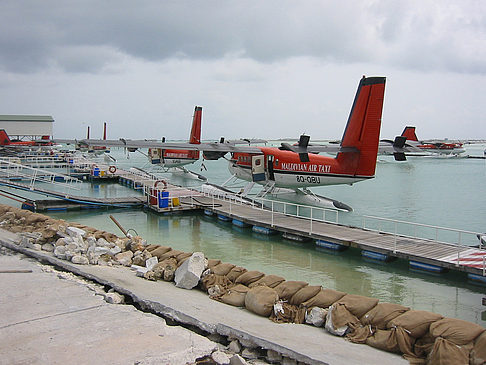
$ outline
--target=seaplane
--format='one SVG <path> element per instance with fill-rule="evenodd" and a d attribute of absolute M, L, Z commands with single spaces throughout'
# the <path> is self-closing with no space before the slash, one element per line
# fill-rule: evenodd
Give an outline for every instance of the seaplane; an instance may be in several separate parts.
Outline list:
<path fill-rule="evenodd" d="M 429 155 L 450 155 L 457 156 L 465 152 L 465 150 L 462 143 L 458 142 L 440 141 L 436 140 L 432 140 L 428 142 L 423 141 L 419 141 L 415 131 L 416 128 L 412 126 L 406 126 L 403 131 L 401 136 L 406 138 L 409 143 L 420 150 L 420 151 L 425 152 Z"/>
<path fill-rule="evenodd" d="M 110 152 L 109 148 L 106 147 L 108 146 L 92 146 L 87 144 L 82 141 L 76 141 L 74 142 L 75 146 L 75 149 L 79 151 L 84 152 L 92 153 L 98 155 L 105 153 L 109 153 Z M 107 134 L 107 124 L 108 123 L 104 122 L 103 129 L 103 140 L 106 140 Z M 87 130 L 87 138 L 89 141 L 90 137 L 90 128 L 88 125 Z M 58 142 L 64 143 L 68 143 L 68 144 L 72 142 L 71 140 L 65 141 L 67 140 L 58 140 Z"/>
<path fill-rule="evenodd" d="M 352 185 L 357 182 L 372 179 L 375 175 L 386 77 L 363 77 L 359 83 L 341 142 L 335 157 L 320 155 L 319 152 L 329 152 L 329 146 L 309 144 L 310 136 L 301 135 L 297 144 L 281 143 L 280 147 L 252 146 L 242 146 L 232 141 L 226 141 L 222 137 L 219 142 L 207 143 L 180 143 L 132 140 L 125 139 L 113 141 L 85 140 L 88 145 L 104 145 L 124 147 L 133 149 L 146 148 L 165 150 L 178 149 L 202 151 L 205 160 L 218 160 L 230 152 L 229 169 L 233 178 L 248 181 L 247 185 L 237 193 L 243 196 L 248 195 L 255 184 L 264 186 L 258 196 L 269 194 L 278 196 L 286 194 L 290 198 L 307 204 L 328 206 L 339 209 L 352 210 L 346 204 L 315 195 L 309 188 L 329 185 L 344 184 Z M 397 145 L 397 153 L 403 153 Z"/>
<path fill-rule="evenodd" d="M 0 147 L 33 147 L 52 146 L 53 144 L 51 141 L 49 136 L 42 136 L 41 139 L 35 140 L 24 141 L 18 140 L 11 140 L 7 133 L 4 129 L 0 129 Z"/>

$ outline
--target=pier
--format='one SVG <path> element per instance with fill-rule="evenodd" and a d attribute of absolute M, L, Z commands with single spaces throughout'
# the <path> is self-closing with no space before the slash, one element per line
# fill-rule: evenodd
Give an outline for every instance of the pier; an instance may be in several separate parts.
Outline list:
<path fill-rule="evenodd" d="M 469 279 L 486 285 L 486 251 L 478 239 L 479 233 L 430 226 L 376 217 L 364 216 L 361 227 L 345 225 L 339 220 L 339 211 L 264 199 L 253 201 L 228 192 L 189 188 L 173 185 L 151 174 L 139 169 L 124 170 L 101 164 L 91 164 L 84 160 L 79 162 L 85 170 L 89 166 L 90 178 L 101 181 L 111 179 L 144 193 L 140 196 L 117 198 L 95 198 L 79 196 L 72 193 L 61 193 L 37 187 L 33 180 L 27 185 L 18 181 L 13 181 L 4 175 L 0 177 L 0 184 L 29 191 L 34 191 L 61 200 L 46 200 L 28 201 L 24 208 L 40 211 L 79 209 L 106 207 L 122 207 L 139 208 L 144 206 L 158 213 L 204 210 L 206 214 L 215 215 L 221 220 L 232 221 L 236 226 L 251 229 L 260 234 L 280 233 L 283 237 L 299 242 L 314 241 L 317 246 L 338 251 L 353 247 L 361 250 L 363 257 L 374 260 L 389 261 L 397 258 L 408 260 L 411 268 L 439 273 L 449 270 L 461 271 L 467 273 Z M 421 236 L 400 233 L 398 226 L 410 225 L 413 232 L 420 228 L 436 233 Z M 448 241 L 440 240 L 439 236 L 445 233 L 456 238 Z M 53 173 L 49 178 L 52 183 L 58 183 L 57 175 Z M 66 178 L 66 182 L 73 184 L 72 178 Z M 77 162 L 71 161 L 73 168 L 77 166 Z M 43 183 L 46 178 L 46 173 L 42 173 Z"/>
<path fill-rule="evenodd" d="M 229 221 L 241 222 L 258 232 L 281 233 L 294 240 L 302 242 L 312 240 L 318 245 L 338 250 L 350 247 L 358 248 L 364 253 L 368 253 L 368 258 L 387 261 L 397 258 L 408 260 L 413 268 L 427 271 L 442 272 L 449 269 L 468 273 L 470 280 L 486 283 L 486 250 L 481 245 L 477 248 L 458 243 L 452 243 L 442 242 L 438 240 L 414 237 L 365 228 L 345 226 L 336 222 L 338 215 L 336 211 L 281 202 L 266 200 L 267 208 L 260 204 L 251 205 L 238 198 L 232 198 L 228 195 L 220 196 L 205 194 L 205 198 L 198 197 L 199 207 L 219 217 L 227 217 Z M 456 230 L 450 230 L 457 233 L 459 238 L 468 234 L 471 240 L 476 233 Z M 296 214 L 286 213 L 290 206 L 298 209 Z M 334 223 L 325 215 L 334 215 Z M 447 228 L 425 226 L 431 228 L 448 230 Z M 307 216 L 298 212 L 307 209 Z M 384 220 L 376 217 L 366 217 L 369 219 Z"/>

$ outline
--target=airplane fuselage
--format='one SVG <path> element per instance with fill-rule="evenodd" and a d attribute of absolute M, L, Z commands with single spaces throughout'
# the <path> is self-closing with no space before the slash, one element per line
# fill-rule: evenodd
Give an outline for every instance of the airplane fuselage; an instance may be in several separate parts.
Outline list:
<path fill-rule="evenodd" d="M 194 163 L 199 159 L 199 151 L 189 150 L 177 150 L 173 149 L 169 150 L 155 149 L 149 149 L 149 157 L 152 164 L 157 164 L 167 168 L 174 167 L 178 167 Z"/>
<path fill-rule="evenodd" d="M 330 157 L 313 154 L 309 154 L 309 162 L 301 162 L 297 154 L 287 151 L 282 151 L 277 148 L 265 147 L 261 147 L 262 155 L 243 153 L 233 153 L 229 165 L 229 171 L 237 177 L 247 181 L 254 181 L 260 184 L 266 184 L 270 182 L 274 182 L 276 187 L 290 188 L 294 189 L 298 188 L 311 187 L 341 184 L 350 184 L 374 177 L 372 176 L 360 176 L 353 173 L 353 167 L 348 164 L 345 166 L 336 159 Z M 261 162 L 257 162 L 259 158 Z"/>

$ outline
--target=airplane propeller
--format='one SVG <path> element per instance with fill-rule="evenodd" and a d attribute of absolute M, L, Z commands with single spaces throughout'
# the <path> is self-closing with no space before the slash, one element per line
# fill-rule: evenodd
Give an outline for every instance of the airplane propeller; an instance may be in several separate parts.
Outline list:
<path fill-rule="evenodd" d="M 396 136 L 393 145 L 394 150 L 395 150 L 393 154 L 396 161 L 405 161 L 406 159 L 405 153 L 403 152 L 403 148 L 407 139 L 406 137 L 400 136 Z"/>
<path fill-rule="evenodd" d="M 304 134 L 300 136 L 299 141 L 297 145 L 291 145 L 287 143 L 281 143 L 281 147 L 278 148 L 281 150 L 285 150 L 300 154 L 299 155 L 299 157 L 301 162 L 309 162 L 308 150 L 307 149 L 309 144 L 310 136 Z"/>

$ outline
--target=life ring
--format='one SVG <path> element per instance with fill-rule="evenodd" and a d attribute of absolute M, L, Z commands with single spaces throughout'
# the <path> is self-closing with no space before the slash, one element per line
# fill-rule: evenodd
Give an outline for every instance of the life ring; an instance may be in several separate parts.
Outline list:
<path fill-rule="evenodd" d="M 109 172 L 113 174 L 117 171 L 117 170 L 116 166 L 113 166 L 113 165 L 109 167 Z"/>
<path fill-rule="evenodd" d="M 154 185 L 154 189 L 156 189 L 159 183 L 162 183 L 164 185 L 163 190 L 166 190 L 167 188 L 167 184 L 165 180 L 158 180 L 156 181 L 155 181 Z"/>

